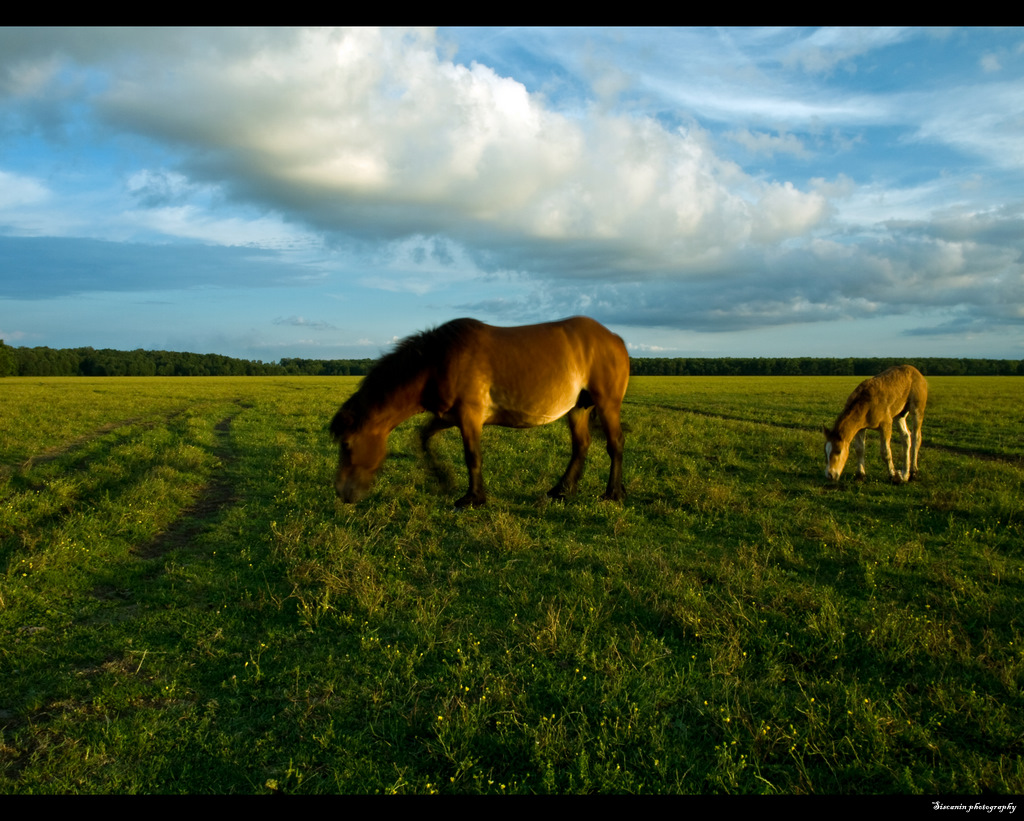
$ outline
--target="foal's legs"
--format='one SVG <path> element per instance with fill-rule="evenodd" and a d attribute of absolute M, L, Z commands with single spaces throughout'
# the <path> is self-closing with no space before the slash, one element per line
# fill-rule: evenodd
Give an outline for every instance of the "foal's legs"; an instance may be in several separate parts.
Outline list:
<path fill-rule="evenodd" d="M 571 458 L 564 474 L 556 484 L 547 494 L 551 497 L 557 499 L 564 499 L 575 493 L 579 479 L 583 472 L 587 453 L 591 442 L 591 437 L 589 429 L 589 420 L 590 408 L 579 405 L 568 412 L 567 419 L 571 435 L 572 447 Z"/>
<path fill-rule="evenodd" d="M 862 428 L 854 437 L 852 442 L 858 461 L 858 466 L 855 478 L 857 480 L 863 480 L 866 476 L 865 454 L 866 436 L 867 430 Z"/>
<path fill-rule="evenodd" d="M 918 475 L 918 456 L 922 440 L 923 412 L 919 409 L 914 412 L 912 435 L 911 443 L 910 470 L 909 479 L 916 479 Z"/>
<path fill-rule="evenodd" d="M 882 423 L 879 427 L 879 431 L 881 439 L 881 449 L 882 461 L 887 467 L 890 480 L 894 483 L 899 483 L 903 481 L 902 474 L 898 473 L 894 466 L 891 449 L 892 421 Z"/>
<path fill-rule="evenodd" d="M 907 423 L 906 416 L 901 416 L 898 421 L 903 445 L 904 457 L 904 468 L 901 477 L 904 481 L 909 481 L 911 477 L 911 434 Z"/>

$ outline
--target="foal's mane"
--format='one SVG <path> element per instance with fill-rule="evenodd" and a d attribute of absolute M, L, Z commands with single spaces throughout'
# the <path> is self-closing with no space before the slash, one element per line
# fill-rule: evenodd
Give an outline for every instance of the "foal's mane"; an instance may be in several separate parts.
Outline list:
<path fill-rule="evenodd" d="M 840 418 L 848 412 L 859 403 L 863 402 L 868 395 L 868 388 L 867 383 L 871 380 L 863 380 L 854 390 L 848 398 L 840 415 Z"/>
<path fill-rule="evenodd" d="M 450 321 L 440 326 L 413 334 L 399 341 L 391 351 L 380 358 L 367 373 L 356 392 L 341 407 L 330 426 L 331 433 L 337 438 L 348 428 L 359 426 L 370 411 L 385 404 L 393 394 L 428 371 L 435 370 L 444 363 L 452 349 L 462 345 L 472 330 L 482 325 L 477 319 L 463 318 Z"/>

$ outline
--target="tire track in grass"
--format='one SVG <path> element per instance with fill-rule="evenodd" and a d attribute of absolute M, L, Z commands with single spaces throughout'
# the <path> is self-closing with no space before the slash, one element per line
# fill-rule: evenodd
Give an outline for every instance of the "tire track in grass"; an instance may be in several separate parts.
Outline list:
<path fill-rule="evenodd" d="M 175 549 L 187 546 L 211 526 L 218 515 L 239 498 L 227 477 L 227 467 L 238 459 L 229 445 L 230 430 L 233 419 L 242 410 L 240 406 L 236 412 L 223 418 L 213 426 L 218 441 L 212 452 L 221 465 L 212 473 L 210 480 L 201 490 L 194 502 L 181 510 L 175 520 L 158 535 L 147 543 L 133 547 L 132 552 L 144 559 L 155 559 Z"/>
<path fill-rule="evenodd" d="M 634 402 L 627 401 L 623 403 L 641 408 L 687 413 L 706 418 L 745 423 L 772 428 L 815 433 L 818 429 L 797 424 L 754 419 L 747 417 L 714 412 L 693 408 L 656 403 Z M 921 447 L 949 454 L 988 461 L 1000 462 L 1013 465 L 1024 465 L 1024 457 L 1011 454 L 1001 454 L 930 442 L 925 432 Z M 899 436 L 894 431 L 894 436 Z"/>
<path fill-rule="evenodd" d="M 184 413 L 186 409 L 178 409 L 168 414 L 150 418 L 139 416 L 108 422 L 87 433 L 76 437 L 68 442 L 53 446 L 36 454 L 32 454 L 17 464 L 0 465 L 0 477 L 7 478 L 16 475 L 25 476 L 34 468 L 74 454 L 99 439 L 114 432 L 134 426 L 138 427 L 140 433 L 154 428 L 158 425 L 167 423 Z"/>
<path fill-rule="evenodd" d="M 105 493 L 118 492 L 116 478 L 107 477 L 93 484 L 86 484 L 41 505 L 32 499 L 37 493 L 41 499 L 63 480 L 88 477 L 94 464 L 109 459 L 109 450 L 121 441 L 132 441 L 158 424 L 156 420 L 144 421 L 144 416 L 108 422 L 88 433 L 78 436 L 63 444 L 45 449 L 14 465 L 0 465 L 0 481 L 4 484 L 2 501 L 19 511 L 11 521 L 0 521 L 0 573 L 5 572 L 10 562 L 32 550 L 42 534 L 55 528 L 79 511 L 89 507 Z M 56 471 L 49 466 L 57 463 Z M 119 432 L 125 432 L 119 441 Z"/>
<path fill-rule="evenodd" d="M 154 608 L 146 580 L 164 571 L 159 562 L 143 566 L 139 560 L 157 559 L 173 549 L 185 546 L 213 526 L 220 513 L 236 499 L 229 468 L 238 458 L 230 444 L 231 422 L 247 405 L 240 401 L 212 426 L 214 436 L 211 444 L 208 425 L 217 417 L 211 414 L 202 426 L 202 440 L 215 463 L 205 474 L 206 482 L 188 505 L 181 509 L 161 534 L 127 550 L 139 564 L 140 573 L 124 573 L 120 565 L 112 572 L 94 564 L 85 570 L 86 581 L 70 593 L 59 585 L 41 586 L 35 594 L 48 600 L 59 587 L 61 595 L 102 601 L 99 608 L 76 603 L 56 605 L 67 612 L 60 628 L 77 639 L 85 650 L 55 655 L 65 660 L 50 678 L 52 684 L 40 685 L 35 705 L 16 699 L 0 711 L 0 728 L 12 734 L 28 726 L 35 728 L 5 748 L 0 742 L 0 770 L 7 769 L 8 782 L 36 756 L 50 738 L 73 744 L 79 743 L 81 726 L 89 715 L 107 713 L 107 722 L 120 711 L 106 704 L 120 705 L 122 711 L 139 709 L 139 713 L 188 705 L 188 700 L 148 695 L 163 674 L 148 670 L 139 677 L 148 653 L 170 653 L 165 626 L 153 623 Z M 123 426 L 112 422 L 65 447 L 33 458 L 33 464 L 57 459 Z M 89 471 L 98 462 L 106 461 L 108 452 L 85 452 L 68 460 L 73 470 Z M 131 697 L 127 704 L 108 694 L 119 680 L 133 679 L 132 687 L 147 695 Z M 102 707 L 91 707 L 92 694 L 76 684 L 84 679 L 99 682 L 96 686 L 105 688 Z M 58 629 L 51 624 L 32 623 L 19 626 L 17 637 Z M 154 466 L 162 465 L 162 452 L 140 461 L 132 480 Z M 181 415 L 176 413 L 142 426 L 146 431 Z M 140 634 L 145 636 L 141 654 L 131 646 Z M 186 433 L 185 444 L 200 444 Z M 130 631 L 117 625 L 132 621 Z M 47 520 L 60 520 L 61 514 L 47 516 Z M 25 476 L 31 484 L 38 480 Z"/>
<path fill-rule="evenodd" d="M 216 440 L 211 452 L 220 461 L 192 503 L 180 510 L 170 525 L 154 538 L 130 549 L 133 554 L 146 559 L 155 558 L 173 549 L 187 544 L 209 527 L 218 514 L 236 499 L 234 489 L 227 478 L 227 467 L 237 459 L 228 443 L 232 419 L 250 405 L 239 400 L 235 409 L 214 425 Z M 62 476 L 88 475 L 97 461 L 107 458 L 107 451 L 96 452 L 91 446 L 120 431 L 128 431 L 131 440 L 162 424 L 166 425 L 186 411 L 182 409 L 159 418 L 147 419 L 140 417 L 108 422 L 89 432 L 61 445 L 34 454 L 19 465 L 0 465 L 0 480 L 13 482 L 11 489 L 15 495 L 46 491 L 54 478 L 34 475 L 32 470 L 66 459 Z M 18 533 L 26 530 L 34 532 L 57 526 L 65 518 L 105 493 L 118 492 L 122 477 L 110 480 L 116 484 L 103 482 L 66 500 L 55 509 L 31 514 L 31 521 L 13 531 L 0 527 L 0 570 L 19 550 Z M 131 470 L 143 470 L 149 466 L 137 464 Z"/>
<path fill-rule="evenodd" d="M 30 471 L 33 467 L 54 461 L 66 455 L 71 454 L 98 439 L 116 430 L 136 424 L 141 421 L 142 417 L 134 417 L 118 421 L 106 423 L 86 434 L 77 437 L 70 442 L 49 448 L 37 454 L 31 455 L 18 464 L 12 464 L 0 465 L 0 477 L 7 478 L 17 473 L 23 475 Z"/>
<path fill-rule="evenodd" d="M 706 418 L 718 419 L 728 421 L 745 422 L 757 425 L 800 431 L 809 430 L 804 426 L 798 424 L 751 419 L 747 417 L 703 410 L 694 408 L 671 405 L 665 405 L 660 403 L 630 402 L 628 400 L 624 403 L 635 407 L 686 413 Z"/>

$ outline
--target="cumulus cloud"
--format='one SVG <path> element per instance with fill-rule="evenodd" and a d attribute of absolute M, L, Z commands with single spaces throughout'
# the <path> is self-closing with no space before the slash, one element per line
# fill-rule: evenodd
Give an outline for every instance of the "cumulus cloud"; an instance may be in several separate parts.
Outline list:
<path fill-rule="evenodd" d="M 996 81 L 982 94 L 967 86 L 902 96 L 805 94 L 774 82 L 772 95 L 672 79 L 674 104 L 707 115 L 701 126 L 688 114 L 621 105 L 641 71 L 591 60 L 593 97 L 562 106 L 480 61 L 457 62 L 431 29 L 46 30 L 17 36 L 0 31 L 0 95 L 33 101 L 35 112 L 67 100 L 82 102 L 112 133 L 142 135 L 174 157 L 173 166 L 136 169 L 125 179 L 123 221 L 164 235 L 224 246 L 253 245 L 260 253 L 230 247 L 192 268 L 168 264 L 189 260 L 197 245 L 175 246 L 161 270 L 189 285 L 205 281 L 270 283 L 296 275 L 273 250 L 321 236 L 325 247 L 359 248 L 374 265 L 350 280 L 379 290 L 424 295 L 476 277 L 518 277 L 516 291 L 462 304 L 512 321 L 584 311 L 613 323 L 725 330 L 874 316 L 967 305 L 998 322 L 1020 323 L 1023 300 L 1021 213 L 973 210 L 923 217 L 931 181 L 905 185 L 906 202 L 892 186 L 852 180 L 841 168 L 803 181 L 748 172 L 723 151 L 738 145 L 761 158 L 806 163 L 820 148 L 824 132 L 831 148 L 858 148 L 861 136 L 826 129 L 828 123 L 905 127 L 905 142 L 940 144 L 991 158 L 1002 168 L 1022 167 L 1018 83 Z M 798 67 L 800 76 L 855 71 L 858 58 L 915 36 L 904 29 L 821 29 L 776 50 L 771 63 Z M 59 293 L 90 287 L 143 288 L 127 266 L 142 250 L 83 243 L 55 246 L 43 254 Z M 45 185 L 0 170 L 0 210 L 47 197 Z M 252 211 L 211 218 L 211 203 L 243 204 Z M 98 277 L 89 259 L 113 260 L 109 277 Z M 295 315 L 277 324 L 319 327 Z M 729 122 L 715 136 L 707 122 Z M 8 242 L 15 254 L 29 247 Z"/>
<path fill-rule="evenodd" d="M 597 107 L 572 114 L 554 110 L 516 81 L 479 64 L 461 65 L 440 55 L 432 30 L 358 29 L 253 34 L 252 48 L 240 48 L 238 33 L 226 43 L 198 35 L 193 56 L 168 73 L 159 63 L 114 77 L 98 101 L 109 122 L 189 149 L 188 174 L 223 183 L 232 195 L 262 202 L 323 229 L 373 238 L 396 239 L 418 234 L 443 234 L 480 253 L 480 261 L 505 250 L 497 264 L 513 268 L 528 259 L 557 263 L 562 243 L 596 242 L 602 246 L 602 269 L 685 273 L 694 261 L 744 242 L 772 242 L 806 233 L 828 215 L 820 194 L 746 176 L 739 167 L 719 158 L 700 129 L 670 129 L 651 117 L 618 115 Z"/>
<path fill-rule="evenodd" d="M 952 334 L 956 328 L 1020 329 L 1024 319 L 1024 225 L 1012 214 L 963 214 L 932 222 L 893 221 L 852 236 L 824 237 L 795 245 L 782 244 L 764 251 L 749 248 L 732 252 L 722 266 L 729 272 L 725 279 L 711 268 L 701 276 L 648 281 L 593 283 L 584 291 L 559 281 L 538 282 L 534 291 L 516 300 L 459 306 L 468 310 L 480 308 L 513 322 L 526 320 L 533 306 L 551 315 L 585 312 L 605 322 L 644 327 L 681 328 L 704 331 L 743 331 L 759 328 L 903 316 L 907 334 Z M 921 319 L 922 314 L 942 315 L 951 313 L 960 318 L 939 324 Z"/>

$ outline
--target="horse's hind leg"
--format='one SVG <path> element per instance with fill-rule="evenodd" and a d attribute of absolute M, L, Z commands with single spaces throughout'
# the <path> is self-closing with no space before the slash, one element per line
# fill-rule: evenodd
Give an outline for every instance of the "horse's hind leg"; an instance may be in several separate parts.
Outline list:
<path fill-rule="evenodd" d="M 918 409 L 914 414 L 914 426 L 911 431 L 912 435 L 911 442 L 910 469 L 909 478 L 912 480 L 917 478 L 919 473 L 918 466 L 918 456 L 922 440 L 923 413 Z"/>
<path fill-rule="evenodd" d="M 602 406 L 599 402 L 598 407 L 601 422 L 606 439 L 606 447 L 611 463 L 607 487 L 603 499 L 613 501 L 621 501 L 625 499 L 625 494 L 622 477 L 622 472 L 624 445 L 624 435 L 621 423 L 620 404 L 607 403 Z"/>
<path fill-rule="evenodd" d="M 894 483 L 901 483 L 903 480 L 902 474 L 896 471 L 892 456 L 891 448 L 892 420 L 880 425 L 879 430 L 881 441 L 881 454 L 883 462 L 887 467 L 890 480 Z"/>
<path fill-rule="evenodd" d="M 590 445 L 591 439 L 589 428 L 589 418 L 590 408 L 578 405 L 569 412 L 567 417 L 572 443 L 572 451 L 570 460 L 565 473 L 547 495 L 556 499 L 564 499 L 576 492 L 578 482 L 584 470 L 586 456 Z"/>
<path fill-rule="evenodd" d="M 898 419 L 904 454 L 904 468 L 901 477 L 904 481 L 909 481 L 911 477 L 912 465 L 912 450 L 911 435 L 905 415 Z"/>

